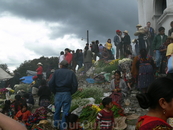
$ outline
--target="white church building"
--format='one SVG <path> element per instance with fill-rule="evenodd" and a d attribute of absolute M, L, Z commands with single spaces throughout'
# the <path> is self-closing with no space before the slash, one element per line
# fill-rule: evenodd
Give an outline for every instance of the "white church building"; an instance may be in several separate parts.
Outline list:
<path fill-rule="evenodd" d="M 168 31 L 171 27 L 170 26 L 170 22 L 173 21 L 173 0 L 137 0 L 138 4 L 138 12 L 139 24 L 140 24 L 144 27 L 148 21 L 151 22 L 151 27 L 153 27 L 157 33 L 158 28 L 161 26 L 165 27 L 165 33 L 167 36 Z"/>

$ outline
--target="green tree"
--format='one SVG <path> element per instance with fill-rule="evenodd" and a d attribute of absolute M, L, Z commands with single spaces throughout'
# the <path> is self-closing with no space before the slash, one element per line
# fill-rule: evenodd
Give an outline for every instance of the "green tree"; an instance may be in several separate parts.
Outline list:
<path fill-rule="evenodd" d="M 20 65 L 15 71 L 19 72 L 21 76 L 26 76 L 26 71 L 29 70 L 36 71 L 37 67 L 38 67 L 37 64 L 39 62 L 41 62 L 43 65 L 43 71 L 46 72 L 48 67 L 50 67 L 54 69 L 57 69 L 58 67 L 58 57 L 45 57 L 43 56 L 38 59 L 36 59 L 25 61 L 22 63 Z"/>
<path fill-rule="evenodd" d="M 10 72 L 8 68 L 8 65 L 6 64 L 0 64 L 0 68 L 1 68 L 5 71 L 10 74 Z"/>

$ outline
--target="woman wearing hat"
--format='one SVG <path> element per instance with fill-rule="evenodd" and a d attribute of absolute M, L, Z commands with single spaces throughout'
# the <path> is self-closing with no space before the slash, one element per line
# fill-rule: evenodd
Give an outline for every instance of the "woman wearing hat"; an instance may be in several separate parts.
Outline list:
<path fill-rule="evenodd" d="M 145 42 L 146 42 L 144 38 L 144 37 L 146 34 L 145 30 L 143 29 L 145 28 L 140 27 L 142 28 L 138 28 L 140 29 L 133 34 L 136 36 L 138 36 L 139 50 L 140 51 L 142 49 L 146 49 L 146 47 Z"/>
<path fill-rule="evenodd" d="M 38 66 L 37 70 L 36 68 L 38 80 L 39 78 L 41 80 L 42 79 L 43 71 L 42 63 L 40 62 L 37 64 Z"/>
<path fill-rule="evenodd" d="M 138 101 L 141 108 L 146 109 L 150 108 L 149 109 L 146 115 L 142 116 L 138 119 L 138 122 L 135 130 L 173 130 L 173 128 L 167 123 L 167 119 L 171 117 L 173 117 L 173 90 L 172 83 L 173 85 L 173 80 L 170 79 L 165 77 L 163 77 L 158 79 L 157 79 L 150 85 L 148 90 L 147 93 L 143 94 L 138 94 L 136 97 Z"/>
<path fill-rule="evenodd" d="M 138 24 L 136 25 L 137 31 L 138 31 L 141 26 L 142 28 L 142 25 Z"/>
<path fill-rule="evenodd" d="M 126 50 L 130 50 L 128 51 L 132 52 L 131 41 L 131 39 L 129 35 L 127 30 L 126 30 L 122 33 L 124 33 L 123 43 L 124 45 L 124 49 L 123 50 L 125 54 Z"/>

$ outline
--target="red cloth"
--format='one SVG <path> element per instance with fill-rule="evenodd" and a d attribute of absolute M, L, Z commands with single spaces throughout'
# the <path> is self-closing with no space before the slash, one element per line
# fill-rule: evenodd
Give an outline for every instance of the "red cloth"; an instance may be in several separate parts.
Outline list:
<path fill-rule="evenodd" d="M 37 75 L 41 75 L 43 72 L 43 68 L 44 67 L 40 66 L 35 70 L 37 71 Z"/>
<path fill-rule="evenodd" d="M 71 64 L 72 58 L 72 54 L 68 52 L 69 53 L 65 54 L 65 60 L 69 63 L 67 64 Z"/>
<path fill-rule="evenodd" d="M 100 124 L 100 126 L 101 130 L 103 129 L 108 130 L 112 130 L 112 127 L 114 123 L 114 116 L 112 111 L 110 109 L 110 112 L 106 112 L 104 109 L 102 110 L 98 113 L 96 121 L 97 125 L 98 125 L 99 122 Z"/>
<path fill-rule="evenodd" d="M 19 111 L 18 111 L 14 118 L 14 119 L 23 121 L 27 121 L 29 117 L 31 114 L 31 113 L 28 109 L 26 112 L 22 112 L 21 110 Z M 20 120 L 20 118 L 21 118 L 21 119 Z"/>
<path fill-rule="evenodd" d="M 116 30 L 117 33 L 122 32 L 120 30 Z"/>
<path fill-rule="evenodd" d="M 37 76 L 33 76 L 32 78 L 33 80 L 39 78 Z"/>
<path fill-rule="evenodd" d="M 157 117 L 153 117 L 145 115 L 146 116 L 141 116 L 138 121 L 136 130 L 153 130 L 155 128 L 156 130 L 158 129 L 167 128 L 169 128 L 164 130 L 172 130 L 172 127 L 165 121 L 164 120 Z"/>

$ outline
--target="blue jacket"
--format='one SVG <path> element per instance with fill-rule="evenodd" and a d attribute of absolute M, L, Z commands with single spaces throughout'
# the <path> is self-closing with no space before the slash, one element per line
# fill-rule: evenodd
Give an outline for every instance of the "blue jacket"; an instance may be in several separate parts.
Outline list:
<path fill-rule="evenodd" d="M 71 92 L 71 94 L 74 94 L 76 92 L 78 88 L 78 84 L 76 76 L 74 72 L 66 68 L 62 68 L 57 70 L 56 70 L 53 75 L 53 76 L 49 82 L 49 84 L 48 82 L 51 91 L 55 94 L 57 92 Z"/>

